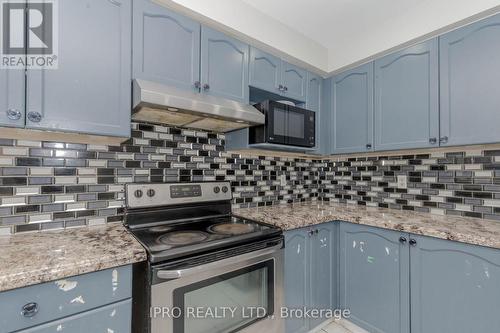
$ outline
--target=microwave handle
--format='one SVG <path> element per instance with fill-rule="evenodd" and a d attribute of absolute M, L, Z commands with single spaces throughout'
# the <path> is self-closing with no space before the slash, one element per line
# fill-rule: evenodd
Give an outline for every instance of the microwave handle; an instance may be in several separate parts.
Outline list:
<path fill-rule="evenodd" d="M 176 270 L 161 270 L 157 272 L 157 278 L 165 280 L 171 280 L 183 278 L 189 276 L 195 275 L 210 269 L 223 267 L 235 265 L 241 265 L 246 260 L 250 260 L 254 261 L 256 257 L 270 255 L 282 249 L 283 245 L 279 244 L 262 250 L 246 253 L 245 254 L 229 258 L 222 260 L 212 262 L 207 264 L 196 266 L 191 268 Z"/>

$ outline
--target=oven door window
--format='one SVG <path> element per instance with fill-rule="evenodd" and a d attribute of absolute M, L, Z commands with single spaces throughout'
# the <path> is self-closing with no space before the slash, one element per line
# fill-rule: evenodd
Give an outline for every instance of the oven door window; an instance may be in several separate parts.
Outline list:
<path fill-rule="evenodd" d="M 260 320 L 274 314 L 274 259 L 241 269 L 176 289 L 173 293 L 174 307 L 182 309 L 183 315 L 178 318 L 174 318 L 174 333 L 226 333 L 235 332 Z"/>

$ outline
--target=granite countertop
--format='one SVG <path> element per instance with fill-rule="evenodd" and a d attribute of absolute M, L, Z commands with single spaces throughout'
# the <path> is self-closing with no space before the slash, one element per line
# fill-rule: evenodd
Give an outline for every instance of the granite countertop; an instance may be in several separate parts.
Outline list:
<path fill-rule="evenodd" d="M 133 263 L 143 261 L 147 258 L 145 250 L 125 228 L 121 223 L 113 223 L 107 225 L 52 231 L 4 236 L 0 236 L 0 292 L 3 291 L 55 280 L 71 276 L 83 274 Z"/>
<path fill-rule="evenodd" d="M 315 201 L 303 203 L 253 208 L 235 209 L 232 214 L 281 227 L 284 231 L 311 226 L 321 223 L 337 220 L 422 235 L 500 249 L 500 222 L 475 218 L 433 215 L 428 213 L 421 213 L 363 206 Z"/>

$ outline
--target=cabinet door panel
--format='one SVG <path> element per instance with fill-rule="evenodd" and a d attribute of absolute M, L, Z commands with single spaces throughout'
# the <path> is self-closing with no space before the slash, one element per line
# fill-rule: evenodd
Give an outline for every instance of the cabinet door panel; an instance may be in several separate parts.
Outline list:
<path fill-rule="evenodd" d="M 333 153 L 346 153 L 372 151 L 372 148 L 366 145 L 373 145 L 373 62 L 349 71 L 338 76 L 333 79 Z"/>
<path fill-rule="evenodd" d="M 112 333 L 131 333 L 131 322 L 132 302 L 130 299 L 120 302 L 99 308 L 93 310 L 52 322 L 20 331 L 18 333 L 58 333 L 56 332 L 73 333 L 105 332 Z"/>
<path fill-rule="evenodd" d="M 500 250 L 493 249 L 426 237 L 415 237 L 418 246 L 411 248 L 411 303 L 412 333 L 486 333 L 498 331 L 500 324 L 500 318 L 497 313 L 500 308 Z"/>
<path fill-rule="evenodd" d="M 307 91 L 306 108 L 309 110 L 315 111 L 318 113 L 320 110 L 321 99 L 322 95 L 321 90 L 322 92 L 322 83 L 323 79 L 320 77 L 311 73 L 308 73 L 307 80 Z"/>
<path fill-rule="evenodd" d="M 438 51 L 438 43 L 437 38 L 385 57 L 375 61 L 375 109 L 374 113 L 375 129 L 375 150 L 383 150 L 430 147 L 438 145 L 439 129 Z"/>
<path fill-rule="evenodd" d="M 24 127 L 25 121 L 25 77 L 24 70 L 20 69 L 0 69 L 0 125 L 16 127 Z"/>
<path fill-rule="evenodd" d="M 317 231 L 311 239 L 310 278 L 310 305 L 311 309 L 331 309 L 335 308 L 336 292 L 336 286 L 334 276 L 335 267 L 336 262 L 335 258 L 336 252 L 335 223 L 326 223 L 313 227 Z M 313 329 L 329 318 L 310 319 L 310 329 Z"/>
<path fill-rule="evenodd" d="M 253 87 L 272 92 L 277 94 L 281 93 L 279 86 L 281 83 L 281 59 L 270 54 L 264 52 L 253 47 L 250 48 L 249 81 L 249 85 Z"/>
<path fill-rule="evenodd" d="M 249 93 L 248 84 L 248 72 L 249 46 L 222 33 L 203 26 L 201 39 L 201 76 L 202 86 L 209 84 L 207 89 L 202 88 L 203 92 L 210 94 L 227 98 L 244 103 L 248 103 L 248 97 Z"/>
<path fill-rule="evenodd" d="M 351 313 L 349 320 L 373 333 L 404 333 L 409 332 L 409 259 L 408 246 L 400 243 L 399 238 L 407 235 L 392 231 L 346 223 L 340 223 L 340 307 L 350 309 Z"/>
<path fill-rule="evenodd" d="M 308 246 L 309 244 L 309 237 L 306 231 L 302 230 L 293 230 L 285 233 L 285 273 L 284 277 L 285 291 L 285 305 L 290 309 L 306 307 L 309 301 L 309 289 L 308 285 L 309 269 L 309 261 L 310 255 Z M 286 332 L 295 333 L 308 332 L 308 321 L 304 318 L 288 318 L 286 321 Z"/>
<path fill-rule="evenodd" d="M 306 101 L 307 77 L 307 72 L 297 66 L 288 63 L 282 60 L 282 83 L 285 88 L 284 96 L 300 101 Z"/>
<path fill-rule="evenodd" d="M 453 145 L 496 142 L 500 142 L 500 132 L 497 127 L 500 122 L 500 86 L 498 78 L 500 77 L 500 42 L 500 14 L 446 34 L 440 38 L 440 79 L 441 101 L 441 136 L 449 138 L 441 145 Z"/>
<path fill-rule="evenodd" d="M 32 128 L 78 132 L 119 136 L 130 136 L 131 87 L 131 0 L 66 0 L 58 2 L 59 12 L 59 69 L 28 70 L 27 83 L 27 112 L 37 112 L 42 115 L 39 122 L 27 120 L 27 127 Z"/>
<path fill-rule="evenodd" d="M 200 24 L 171 11 L 149 0 L 135 0 L 134 5 L 134 30 L 133 35 L 134 77 L 171 85 L 186 89 L 195 89 L 195 82 L 199 81 L 200 59 Z"/>

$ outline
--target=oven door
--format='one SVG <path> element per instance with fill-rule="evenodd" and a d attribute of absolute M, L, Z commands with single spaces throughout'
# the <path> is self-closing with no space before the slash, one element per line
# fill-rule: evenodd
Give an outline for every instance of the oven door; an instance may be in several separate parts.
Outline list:
<path fill-rule="evenodd" d="M 279 317 L 279 313 L 283 303 L 283 251 L 280 245 L 274 248 L 269 248 L 181 270 L 154 270 L 158 283 L 152 285 L 151 294 L 151 333 L 228 333 L 232 332 L 259 333 L 265 332 L 284 333 L 283 321 Z"/>

